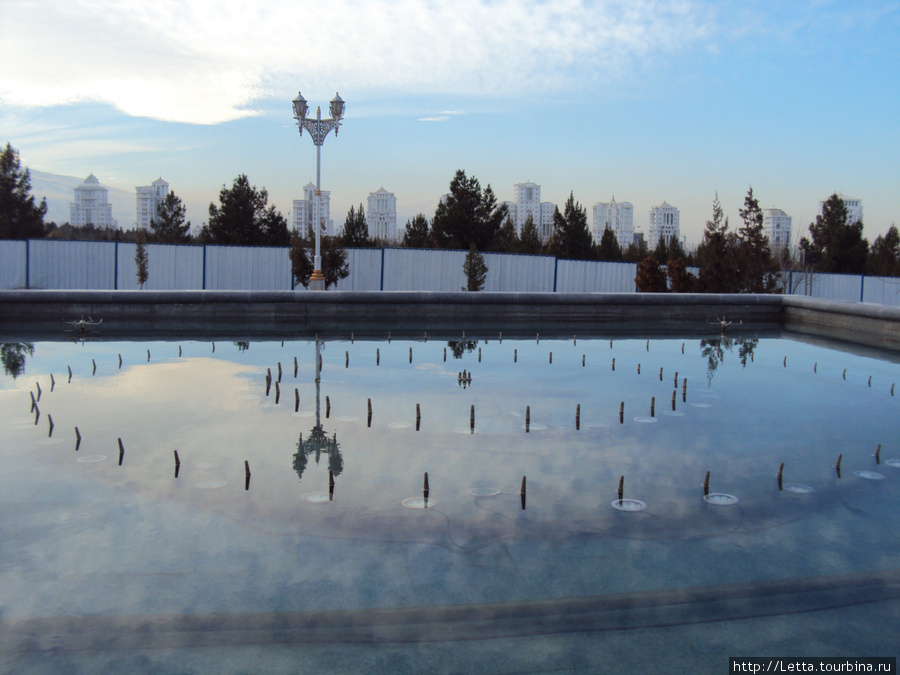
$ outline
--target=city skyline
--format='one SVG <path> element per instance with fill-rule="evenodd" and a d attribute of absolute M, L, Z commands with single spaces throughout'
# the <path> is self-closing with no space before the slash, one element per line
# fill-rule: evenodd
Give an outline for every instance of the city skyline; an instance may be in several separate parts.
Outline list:
<path fill-rule="evenodd" d="M 457 168 L 491 186 L 499 202 L 513 200 L 513 185 L 531 180 L 542 187 L 542 199 L 561 206 L 571 193 L 586 209 L 612 198 L 634 204 L 634 229 L 648 233 L 650 209 L 666 201 L 681 211 L 681 233 L 696 246 L 717 193 L 733 228 L 750 185 L 762 208 L 780 208 L 793 218 L 795 238 L 806 234 L 821 201 L 834 192 L 860 198 L 865 205 L 865 235 L 870 242 L 900 218 L 900 171 L 894 158 L 900 135 L 895 119 L 900 97 L 895 75 L 900 3 L 809 0 L 797 3 L 666 0 L 587 2 L 373 2 L 337 0 L 309 31 L 305 13 L 288 2 L 235 3 L 167 2 L 156 13 L 101 0 L 33 5 L 7 1 L 0 33 L 0 130 L 31 170 L 82 177 L 94 173 L 103 185 L 132 191 L 162 176 L 186 205 L 195 229 L 207 220 L 209 203 L 242 172 L 286 215 L 315 175 L 315 147 L 297 132 L 290 106 L 299 89 L 309 101 L 312 115 L 339 91 L 348 108 L 339 136 L 329 135 L 322 149 L 322 188 L 331 192 L 331 215 L 336 225 L 381 185 L 397 196 L 397 233 L 419 211 L 430 219 Z"/>

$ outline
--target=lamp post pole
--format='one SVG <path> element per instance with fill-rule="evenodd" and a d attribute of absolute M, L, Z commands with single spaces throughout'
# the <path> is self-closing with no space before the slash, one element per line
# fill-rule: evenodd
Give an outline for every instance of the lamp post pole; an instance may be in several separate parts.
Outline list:
<path fill-rule="evenodd" d="M 294 117 L 297 122 L 299 132 L 302 137 L 303 128 L 308 131 L 316 147 L 316 167 L 315 244 L 314 270 L 310 278 L 310 290 L 325 290 L 326 285 L 324 275 L 321 269 L 321 252 L 320 233 L 322 221 L 320 208 L 321 196 L 321 148 L 328 133 L 333 129 L 336 136 L 344 114 L 345 104 L 337 93 L 330 103 L 330 112 L 333 117 L 323 120 L 321 116 L 321 108 L 317 106 L 316 119 L 307 118 L 308 104 L 300 92 L 293 102 Z"/>

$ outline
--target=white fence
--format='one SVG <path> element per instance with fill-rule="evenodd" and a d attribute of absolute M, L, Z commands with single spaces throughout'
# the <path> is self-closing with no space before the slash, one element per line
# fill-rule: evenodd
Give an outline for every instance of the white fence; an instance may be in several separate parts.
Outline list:
<path fill-rule="evenodd" d="M 138 289 L 134 243 L 37 240 L 20 241 L 0 240 L 0 289 L 31 288 L 64 289 Z M 247 247 L 147 244 L 149 278 L 144 288 L 155 290 L 306 290 L 293 282 L 287 247 Z M 488 270 L 485 291 L 514 292 L 635 292 L 636 264 L 562 260 L 549 256 L 485 253 Z M 380 249 L 347 249 L 350 275 L 337 284 L 338 290 L 395 290 L 458 291 L 467 284 L 462 270 L 465 251 L 384 248 Z M 820 298 L 900 306 L 900 278 L 787 272 L 782 275 L 787 293 Z"/>
<path fill-rule="evenodd" d="M 0 288 L 93 289 L 138 289 L 134 243 L 38 240 L 20 241 L 2 240 L 0 244 Z M 153 290 L 306 290 L 301 286 L 294 286 L 287 247 L 249 247 L 148 244 L 148 280 L 143 288 Z M 560 260 L 550 256 L 484 253 L 488 271 L 484 288 L 489 291 L 514 292 L 635 292 L 636 265 L 629 263 L 607 263 Z M 461 251 L 385 248 L 381 249 L 348 249 L 349 276 L 336 284 L 339 290 L 393 290 L 459 291 L 467 285 L 462 265 L 467 252 Z"/>
<path fill-rule="evenodd" d="M 835 300 L 870 303 L 894 306 L 900 306 L 900 277 L 879 277 L 839 274 L 828 274 L 805 272 L 790 272 L 782 274 L 788 294 Z"/>

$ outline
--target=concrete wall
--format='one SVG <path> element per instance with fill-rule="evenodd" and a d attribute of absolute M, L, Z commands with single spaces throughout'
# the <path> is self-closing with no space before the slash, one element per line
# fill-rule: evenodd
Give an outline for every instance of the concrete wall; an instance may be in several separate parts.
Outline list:
<path fill-rule="evenodd" d="M 784 328 L 791 331 L 896 350 L 900 350 L 900 308 L 877 305 L 842 302 L 834 302 L 815 299 L 785 296 L 783 300 L 784 312 Z"/>
<path fill-rule="evenodd" d="M 351 292 L 297 293 L 289 291 L 0 291 L 0 332 L 39 330 L 60 331 L 63 321 L 90 317 L 104 320 L 104 332 L 143 333 L 164 332 L 268 332 L 276 334 L 295 334 L 332 330 L 357 331 L 392 329 L 398 331 L 474 330 L 481 327 L 511 330 L 547 330 L 615 333 L 634 330 L 653 333 L 678 330 L 709 332 L 717 317 L 740 317 L 746 326 L 780 327 L 781 323 L 781 297 L 761 295 L 669 294 L 505 293 Z"/>
<path fill-rule="evenodd" d="M 900 308 L 774 295 L 575 293 L 510 293 L 348 292 L 298 293 L 290 291 L 15 291 L 0 291 L 0 339 L 18 335 L 61 335 L 67 321 L 90 317 L 103 320 L 103 334 L 144 336 L 192 333 L 208 336 L 245 334 L 298 335 L 333 332 L 365 334 L 393 330 L 398 334 L 424 331 L 445 332 L 503 330 L 511 334 L 543 331 L 549 334 L 582 333 L 586 335 L 645 334 L 701 335 L 716 331 L 718 318 L 741 322 L 740 332 L 780 329 L 900 351 Z"/>

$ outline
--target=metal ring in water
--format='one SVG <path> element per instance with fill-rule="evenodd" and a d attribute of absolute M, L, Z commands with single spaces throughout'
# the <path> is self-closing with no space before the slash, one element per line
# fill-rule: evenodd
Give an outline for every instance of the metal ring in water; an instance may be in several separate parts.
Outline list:
<path fill-rule="evenodd" d="M 434 500 L 429 498 L 417 497 L 404 499 L 401 503 L 404 507 L 412 509 L 424 509 L 431 508 L 438 503 Z"/>
<path fill-rule="evenodd" d="M 703 497 L 707 503 L 723 506 L 733 505 L 739 502 L 738 497 L 725 493 L 711 493 Z"/>
<path fill-rule="evenodd" d="M 495 488 L 491 487 L 482 487 L 478 488 L 472 488 L 468 490 L 469 494 L 476 497 L 491 497 L 499 495 L 501 491 Z"/>
<path fill-rule="evenodd" d="M 628 512 L 636 512 L 645 510 L 647 508 L 647 504 L 642 501 L 634 499 L 615 499 L 611 505 L 618 510 Z"/>

